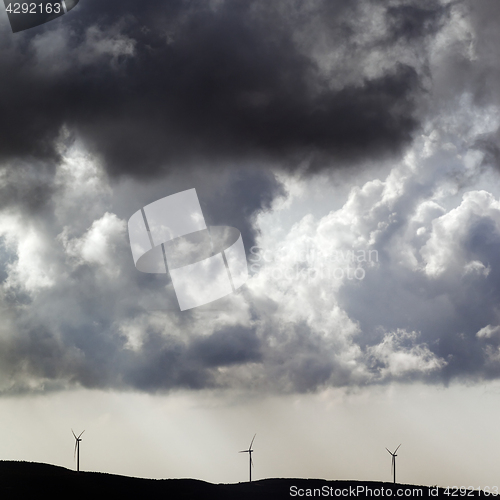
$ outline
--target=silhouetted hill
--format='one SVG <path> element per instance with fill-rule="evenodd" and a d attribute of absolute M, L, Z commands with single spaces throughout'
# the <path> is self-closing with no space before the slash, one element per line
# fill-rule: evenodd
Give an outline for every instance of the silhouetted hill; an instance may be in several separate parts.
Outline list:
<path fill-rule="evenodd" d="M 145 479 L 94 472 L 75 472 L 66 468 L 40 463 L 26 462 L 0 461 L 0 499 L 19 499 L 35 498 L 44 494 L 52 499 L 67 498 L 76 496 L 89 495 L 96 499 L 105 498 L 158 498 L 172 500 L 182 499 L 203 500 L 245 500 L 249 499 L 274 500 L 297 498 L 374 498 L 391 496 L 397 498 L 451 498 L 440 487 L 438 496 L 431 495 L 432 490 L 428 487 L 377 482 L 349 481 L 331 481 L 316 479 L 268 479 L 255 481 L 251 483 L 225 484 L 214 484 L 192 479 Z M 455 496 L 461 496 L 459 491 Z M 478 496 L 476 491 L 473 496 Z"/>

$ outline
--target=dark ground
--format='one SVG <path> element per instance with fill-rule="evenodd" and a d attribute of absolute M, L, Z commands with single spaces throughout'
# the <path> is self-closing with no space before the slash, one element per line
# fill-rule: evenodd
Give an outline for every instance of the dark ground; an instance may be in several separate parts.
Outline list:
<path fill-rule="evenodd" d="M 376 482 L 350 481 L 330 481 L 318 479 L 270 479 L 258 480 L 251 483 L 225 484 L 214 484 L 192 479 L 164 479 L 160 480 L 144 479 L 94 472 L 75 472 L 65 468 L 42 463 L 5 461 L 0 461 L 0 499 L 27 499 L 40 497 L 45 493 L 50 499 L 69 498 L 79 498 L 89 495 L 93 498 L 140 498 L 212 500 L 237 500 L 256 499 L 260 500 L 302 498 L 374 498 L 391 496 L 397 498 L 434 498 L 429 487 Z M 438 498 L 452 499 L 452 495 L 445 495 L 444 490 L 440 489 Z M 364 494 L 361 488 L 373 490 L 371 495 Z M 463 496 L 459 490 L 454 496 Z M 476 492 L 472 495 L 467 492 L 467 496 L 478 496 Z"/>

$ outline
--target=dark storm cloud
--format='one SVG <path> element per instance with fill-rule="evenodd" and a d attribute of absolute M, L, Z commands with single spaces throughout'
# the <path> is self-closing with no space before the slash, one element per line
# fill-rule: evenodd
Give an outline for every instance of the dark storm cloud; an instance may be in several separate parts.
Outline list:
<path fill-rule="evenodd" d="M 449 18 L 450 9 L 455 2 L 444 5 L 437 1 L 425 1 L 418 4 L 406 4 L 394 6 L 390 6 L 387 11 L 389 28 L 387 39 L 392 42 L 397 41 L 418 41 L 429 35 L 434 35 L 444 24 Z"/>
<path fill-rule="evenodd" d="M 132 260 L 124 222 L 142 205 L 195 186 L 208 225 L 230 225 L 241 230 L 247 253 L 259 234 L 255 218 L 286 191 L 269 165 L 315 169 L 398 153 L 409 143 L 419 126 L 416 113 L 422 92 L 422 70 L 429 71 L 425 46 L 448 20 L 449 10 L 436 2 L 405 2 L 385 8 L 377 2 L 268 2 L 82 1 L 72 14 L 14 37 L 9 33 L 0 34 L 0 156 L 4 162 L 0 206 L 7 228 L 0 250 L 4 319 L 0 341 L 0 391 L 6 393 L 75 386 L 156 391 L 229 387 L 303 393 L 326 387 L 419 380 L 447 382 L 457 378 L 498 377 L 498 334 L 478 331 L 497 325 L 499 239 L 494 225 L 487 216 L 458 224 L 468 228 L 467 237 L 442 243 L 466 254 L 464 262 L 477 260 L 492 269 L 489 275 L 465 273 L 458 265 L 437 278 L 404 267 L 397 246 L 404 240 L 418 256 L 419 249 L 408 222 L 424 199 L 432 199 L 438 173 L 454 161 L 438 153 L 431 167 L 422 167 L 426 159 L 416 158 L 423 177 L 399 185 L 394 179 L 419 175 L 395 170 L 391 186 L 380 196 L 370 195 L 380 187 L 354 193 L 355 214 L 347 210 L 341 223 L 354 233 L 361 225 L 358 241 L 375 241 L 381 264 L 367 270 L 365 281 L 346 283 L 338 294 L 331 283 L 307 284 L 259 277 L 234 300 L 239 302 L 228 316 L 195 310 L 180 315 L 169 278 L 136 272 Z M 107 172 L 121 180 L 107 186 L 105 176 L 94 178 L 66 149 L 75 137 L 104 160 Z M 473 78 L 459 72 L 474 67 L 476 77 L 481 74 L 480 61 L 460 65 L 456 56 L 445 77 L 436 79 L 437 88 L 478 89 Z M 348 56 L 329 69 L 315 43 L 324 36 L 330 52 L 342 48 Z M 363 8 L 383 9 L 380 34 L 365 33 L 359 19 L 371 17 Z M 318 235 L 298 225 L 284 238 L 296 244 Z M 408 50 L 424 60 L 421 67 L 397 55 Z M 71 164 L 56 180 L 60 156 Z M 477 16 L 478 26 L 487 24 L 486 15 Z M 498 153 L 490 140 L 491 159 Z M 443 110 L 435 99 L 435 115 Z M 479 140 L 474 147 L 487 149 Z"/>
<path fill-rule="evenodd" d="M 5 209 L 11 209 L 15 207 L 22 209 L 34 216 L 39 216 L 46 213 L 57 188 L 54 184 L 54 170 L 53 166 L 45 162 L 35 161 L 28 162 L 20 160 L 16 160 L 11 163 L 10 168 L 3 169 L 3 181 L 0 187 L 0 210 Z"/>
<path fill-rule="evenodd" d="M 40 389 L 61 388 L 76 385 L 92 389 L 99 388 L 131 389 L 152 392 L 173 390 L 181 388 L 196 389 L 223 387 L 229 385 L 217 377 L 218 368 L 262 362 L 261 343 L 254 330 L 239 325 L 208 331 L 203 335 L 186 334 L 194 323 L 188 320 L 182 327 L 184 334 L 179 336 L 179 329 L 171 332 L 149 326 L 145 323 L 142 329 L 140 349 L 127 349 L 126 340 L 116 329 L 102 309 L 115 305 L 112 301 L 103 301 L 102 292 L 98 292 L 99 300 L 93 301 L 85 294 L 80 304 L 71 304 L 73 318 L 61 317 L 58 322 L 60 328 L 58 332 L 51 328 L 51 321 L 36 313 L 37 304 L 29 304 L 34 316 L 17 322 L 16 336 L 0 339 L 0 354 L 2 381 L 1 393 L 22 393 Z M 132 318 L 137 311 L 132 310 L 127 312 L 124 308 L 121 312 L 122 321 L 127 315 Z M 85 312 L 91 313 L 93 320 L 89 322 L 84 318 Z M 131 303 L 124 294 L 121 298 L 130 308 Z M 68 306 L 73 298 L 68 301 L 60 298 Z"/>
<path fill-rule="evenodd" d="M 224 159 L 238 160 L 252 158 L 271 159 L 294 166 L 313 155 L 313 168 L 325 167 L 328 157 L 350 162 L 373 156 L 396 153 L 409 142 L 418 123 L 414 116 L 415 97 L 419 91 L 419 81 L 416 71 L 408 65 L 396 65 L 381 76 L 367 78 L 334 89 L 310 54 L 302 50 L 294 36 L 298 21 L 293 18 L 303 13 L 299 6 L 289 17 L 260 2 L 223 2 L 212 7 L 206 2 L 81 2 L 72 12 L 53 22 L 17 35 L 4 33 L 2 43 L 0 98 L 2 125 L 0 132 L 0 154 L 2 158 L 22 157 L 57 158 L 54 143 L 63 125 L 77 132 L 104 159 L 111 175 L 152 176 L 164 168 L 170 169 L 196 161 L 215 164 Z M 415 8 L 408 10 L 394 8 L 387 13 L 393 26 L 393 38 L 398 45 L 402 36 L 413 38 L 437 29 L 433 20 L 441 16 L 440 12 Z M 331 16 L 332 26 L 347 24 L 363 2 L 340 3 L 341 8 L 334 12 L 323 2 L 315 2 L 316 15 L 323 10 Z M 333 43 L 350 45 L 355 35 L 346 31 Z M 50 60 L 51 49 L 57 55 Z"/>
<path fill-rule="evenodd" d="M 204 365 L 209 367 L 226 366 L 251 362 L 258 362 L 262 361 L 262 354 L 260 351 L 260 341 L 252 329 L 237 326 L 235 327 L 227 327 L 219 331 L 214 332 L 210 337 L 203 337 L 196 340 L 192 343 L 189 349 L 189 355 L 200 362 Z"/>
<path fill-rule="evenodd" d="M 264 211 L 270 210 L 273 201 L 277 198 L 286 196 L 286 191 L 283 186 L 272 173 L 267 172 L 263 169 L 250 170 L 241 168 L 230 175 L 226 182 L 220 182 L 215 189 L 205 192 L 202 185 L 198 191 L 202 200 L 202 205 L 207 224 L 216 226 L 221 225 L 235 227 L 241 232 L 247 254 L 256 243 L 256 238 L 258 234 L 258 229 L 255 223 L 255 217 Z"/>

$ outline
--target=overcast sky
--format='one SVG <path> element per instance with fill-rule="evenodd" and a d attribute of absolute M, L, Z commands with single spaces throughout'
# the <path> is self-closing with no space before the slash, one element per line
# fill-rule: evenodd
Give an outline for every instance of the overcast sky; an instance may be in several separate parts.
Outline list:
<path fill-rule="evenodd" d="M 333 479 L 390 480 L 390 457 L 385 450 L 402 443 L 397 462 L 400 481 L 424 484 L 494 486 L 498 476 L 500 433 L 495 419 L 500 407 L 500 8 L 497 0 L 452 1 L 438 0 L 203 0 L 82 0 L 71 12 L 42 26 L 12 34 L 5 10 L 0 8 L 0 310 L 0 459 L 39 460 L 73 468 L 71 428 L 83 431 L 81 468 L 148 477 L 194 477 L 214 482 L 247 480 L 247 461 L 236 453 L 248 445 L 255 432 L 255 477 L 324 477 Z M 168 274 L 143 274 L 134 267 L 127 229 L 129 216 L 159 198 L 195 187 L 207 224 L 233 226 L 242 232 L 251 278 L 237 293 L 205 306 L 181 312 Z"/>

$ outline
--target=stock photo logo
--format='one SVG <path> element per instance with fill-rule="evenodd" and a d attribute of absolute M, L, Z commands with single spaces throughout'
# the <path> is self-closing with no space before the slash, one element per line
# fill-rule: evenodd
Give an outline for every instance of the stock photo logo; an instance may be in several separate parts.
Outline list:
<path fill-rule="evenodd" d="M 311 282 L 317 279 L 326 279 L 332 281 L 363 281 L 366 275 L 365 267 L 369 268 L 377 266 L 379 261 L 378 251 L 374 249 L 348 248 L 340 248 L 333 244 L 327 245 L 300 241 L 293 245 L 288 244 L 272 249 L 267 249 L 257 246 L 250 247 L 251 256 L 249 258 L 251 271 L 256 274 L 265 269 L 272 280 L 286 282 Z"/>
<path fill-rule="evenodd" d="M 149 273 L 169 273 L 181 311 L 190 309 L 207 304 L 234 292 L 248 280 L 248 270 L 244 246 L 240 230 L 227 226 L 206 226 L 205 221 L 195 189 L 190 189 L 158 200 L 133 213 L 128 222 L 129 237 L 134 263 L 138 271 Z"/>
<path fill-rule="evenodd" d="M 75 7 L 79 2 L 79 0 L 38 0 L 35 2 L 13 2 L 10 0 L 4 0 L 6 10 L 12 31 L 14 33 L 20 32 L 46 23 L 64 15 Z"/>

